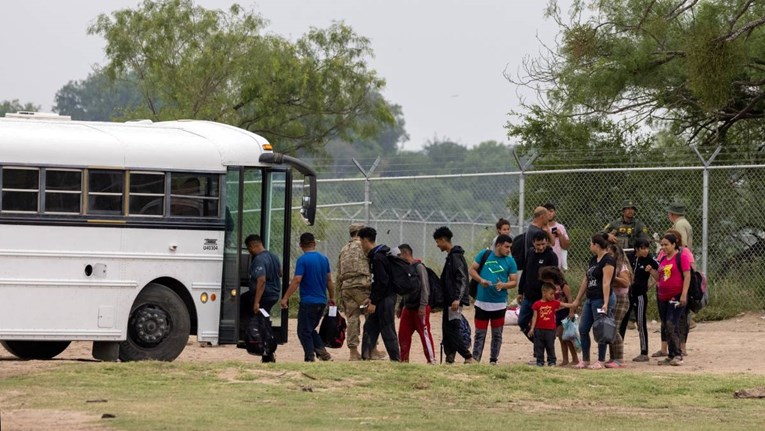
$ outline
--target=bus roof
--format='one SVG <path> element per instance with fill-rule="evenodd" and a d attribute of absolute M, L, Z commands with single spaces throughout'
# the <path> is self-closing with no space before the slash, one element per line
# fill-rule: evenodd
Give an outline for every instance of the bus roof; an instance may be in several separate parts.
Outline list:
<path fill-rule="evenodd" d="M 160 122 L 154 123 L 148 120 L 122 123 L 72 121 L 47 117 L 37 119 L 32 115 L 26 117 L 0 118 L 0 164 L 40 165 L 111 168 L 178 170 L 224 172 L 227 166 L 261 166 L 259 159 L 262 153 L 271 152 L 269 143 L 261 136 L 229 125 L 207 121 L 187 120 Z"/>

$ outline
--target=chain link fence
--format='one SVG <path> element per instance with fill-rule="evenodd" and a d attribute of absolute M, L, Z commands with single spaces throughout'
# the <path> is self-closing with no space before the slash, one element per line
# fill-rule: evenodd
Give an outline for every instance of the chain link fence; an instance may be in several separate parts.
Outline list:
<path fill-rule="evenodd" d="M 590 257 L 589 242 L 592 234 L 603 229 L 607 223 L 621 218 L 622 201 L 630 199 L 638 208 L 637 218 L 647 225 L 650 233 L 662 234 L 671 227 L 666 208 L 673 202 L 680 201 L 686 206 L 686 216 L 693 228 L 693 249 L 697 267 L 707 273 L 711 304 L 701 313 L 700 319 L 729 317 L 745 310 L 762 310 L 765 305 L 765 218 L 760 205 L 765 195 L 765 164 L 713 166 L 707 164 L 698 166 L 677 166 L 589 169 L 511 171 L 449 175 L 319 179 L 319 205 L 316 225 L 302 230 L 300 224 L 293 224 L 293 259 L 300 255 L 297 239 L 302 231 L 313 231 L 319 240 L 318 248 L 335 262 L 340 249 L 348 240 L 348 224 L 355 222 L 364 222 L 378 231 L 378 242 L 392 246 L 408 243 L 427 265 L 440 272 L 445 256 L 435 245 L 431 234 L 438 226 L 449 226 L 454 233 L 453 243 L 462 245 L 470 262 L 482 248 L 487 248 L 495 234 L 495 224 L 501 216 L 511 222 L 513 236 L 524 231 L 536 206 L 549 202 L 556 205 L 559 222 L 565 225 L 571 238 L 568 259 L 567 279 L 574 290 L 578 288 Z"/>

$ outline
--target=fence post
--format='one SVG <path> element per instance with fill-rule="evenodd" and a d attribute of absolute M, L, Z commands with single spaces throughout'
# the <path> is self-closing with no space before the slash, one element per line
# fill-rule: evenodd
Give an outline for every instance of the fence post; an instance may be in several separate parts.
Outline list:
<path fill-rule="evenodd" d="M 721 146 L 717 147 L 711 157 L 707 160 L 702 156 L 695 145 L 690 148 L 692 148 L 701 161 L 704 167 L 703 172 L 702 207 L 702 257 L 701 268 L 703 272 L 708 273 L 707 263 L 708 261 L 708 231 L 709 185 L 709 166 L 721 150 Z"/>
<path fill-rule="evenodd" d="M 526 162 L 522 164 L 516 152 L 516 148 L 512 148 L 512 153 L 520 169 L 519 182 L 519 197 L 518 220 L 518 224 L 520 229 L 519 234 L 525 231 L 524 223 L 525 193 L 525 171 L 537 156 L 538 154 L 535 150 Z"/>
<path fill-rule="evenodd" d="M 364 191 L 365 196 L 364 201 L 365 225 L 368 225 L 370 221 L 369 212 L 371 189 L 371 183 L 369 178 L 381 160 L 379 156 L 378 156 L 368 171 L 365 171 L 360 164 L 354 157 L 352 160 L 356 166 L 360 171 L 365 178 Z"/>

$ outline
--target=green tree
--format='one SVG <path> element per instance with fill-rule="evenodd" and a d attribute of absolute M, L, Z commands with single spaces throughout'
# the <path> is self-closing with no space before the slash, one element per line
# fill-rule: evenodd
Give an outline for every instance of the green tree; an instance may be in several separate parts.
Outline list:
<path fill-rule="evenodd" d="M 134 77 L 127 78 L 119 77 L 113 80 L 109 79 L 104 72 L 99 70 L 90 74 L 85 80 L 71 81 L 57 91 L 53 111 L 65 115 L 69 115 L 75 120 L 98 121 L 107 121 L 122 118 L 131 110 L 135 110 L 144 103 L 143 96 L 136 85 L 136 81 Z"/>
<path fill-rule="evenodd" d="M 632 125 L 650 125 L 670 130 L 686 142 L 700 146 L 737 145 L 751 135 L 752 122 L 761 131 L 765 112 L 765 3 L 751 0 L 713 0 L 701 2 L 694 0 L 574 0 L 568 20 L 562 16 L 555 0 L 550 0 L 548 13 L 561 27 L 560 46 L 550 48 L 544 56 L 525 61 L 525 76 L 511 79 L 514 83 L 539 89 L 543 100 L 542 107 L 552 113 L 573 116 L 617 116 Z"/>
<path fill-rule="evenodd" d="M 14 99 L 12 100 L 3 100 L 0 104 L 0 117 L 4 117 L 6 113 L 14 113 L 20 111 L 28 111 L 33 112 L 40 111 L 41 107 L 30 102 L 24 103 L 25 104 L 20 103 L 18 99 Z"/>
<path fill-rule="evenodd" d="M 145 101 L 141 107 L 126 111 L 126 117 L 162 120 L 182 118 L 206 119 L 230 124 L 264 135 L 282 152 L 323 153 L 325 143 L 334 138 L 348 140 L 374 137 L 383 125 L 394 123 L 394 116 L 388 104 L 381 98 L 369 96 L 383 89 L 384 81 L 366 64 L 372 53 L 368 39 L 358 35 L 347 25 L 338 22 L 326 29 L 312 29 L 294 43 L 265 31 L 265 20 L 256 13 L 244 10 L 235 3 L 228 11 L 210 10 L 194 5 L 191 0 L 144 1 L 137 8 L 117 11 L 110 16 L 100 15 L 88 31 L 106 38 L 106 55 L 109 61 L 104 70 L 109 78 L 132 76 Z"/>

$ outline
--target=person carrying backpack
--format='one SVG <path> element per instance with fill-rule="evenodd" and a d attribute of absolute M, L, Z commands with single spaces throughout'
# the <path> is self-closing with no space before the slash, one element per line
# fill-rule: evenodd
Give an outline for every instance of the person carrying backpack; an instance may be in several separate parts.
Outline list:
<path fill-rule="evenodd" d="M 409 362 L 409 356 L 412 340 L 412 335 L 416 331 L 420 337 L 424 354 L 428 364 L 435 364 L 435 353 L 429 317 L 431 312 L 430 301 L 430 289 L 428 269 L 420 260 L 414 258 L 411 246 L 407 244 L 402 244 L 398 246 L 400 252 L 399 256 L 405 260 L 416 266 L 421 287 L 419 291 L 402 298 L 397 309 L 396 314 L 400 319 L 398 336 L 400 352 L 402 362 Z"/>
<path fill-rule="evenodd" d="M 370 296 L 361 306 L 366 308 L 367 316 L 363 329 L 361 359 L 366 360 L 373 359 L 372 352 L 377 343 L 379 337 L 381 336 L 390 360 L 396 362 L 400 361 L 400 351 L 395 326 L 395 312 L 396 292 L 393 285 L 392 265 L 389 260 L 390 248 L 384 245 L 376 245 L 376 239 L 377 233 L 375 229 L 370 227 L 363 227 L 358 233 L 362 248 L 368 257 L 372 279 Z"/>
<path fill-rule="evenodd" d="M 516 287 L 517 282 L 516 277 L 517 267 L 510 253 L 512 238 L 507 235 L 500 233 L 492 250 L 482 250 L 471 264 L 469 271 L 470 277 L 478 283 L 475 305 L 475 337 L 472 355 L 476 360 L 480 362 L 489 325 L 490 323 L 492 337 L 489 363 L 496 366 L 500 352 L 508 297 L 508 290 Z"/>
<path fill-rule="evenodd" d="M 438 248 L 448 254 L 441 275 L 441 282 L 444 294 L 443 329 L 443 345 L 447 363 L 453 363 L 457 352 L 465 359 L 465 363 L 469 364 L 474 362 L 469 346 L 462 336 L 462 307 L 470 304 L 468 292 L 468 273 L 467 264 L 464 257 L 464 249 L 458 245 L 453 245 L 451 241 L 453 236 L 451 230 L 445 226 L 441 226 L 434 232 L 433 237 Z"/>

